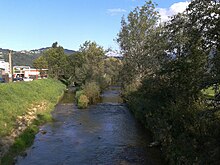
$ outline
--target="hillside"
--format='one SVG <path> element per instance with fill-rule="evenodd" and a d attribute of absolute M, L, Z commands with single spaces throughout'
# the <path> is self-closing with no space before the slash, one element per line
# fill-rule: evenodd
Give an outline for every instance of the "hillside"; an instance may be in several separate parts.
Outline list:
<path fill-rule="evenodd" d="M 33 66 L 33 60 L 37 58 L 45 51 L 51 47 L 45 47 L 47 48 L 33 49 L 35 50 L 25 51 L 27 50 L 19 51 L 12 51 L 12 60 L 13 66 L 19 65 L 20 66 L 24 65 L 25 66 Z M 2 58 L 6 61 L 8 61 L 8 55 L 9 49 L 4 49 L 0 48 L 0 58 Z M 72 54 L 73 54 L 77 51 L 66 49 L 64 49 L 65 54 L 69 55 Z"/>

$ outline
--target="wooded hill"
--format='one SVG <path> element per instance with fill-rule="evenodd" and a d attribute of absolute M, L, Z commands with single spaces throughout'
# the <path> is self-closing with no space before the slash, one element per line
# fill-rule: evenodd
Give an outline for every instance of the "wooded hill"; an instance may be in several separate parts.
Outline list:
<path fill-rule="evenodd" d="M 12 51 L 12 60 L 13 66 L 19 65 L 20 66 L 24 65 L 25 66 L 29 66 L 33 67 L 33 60 L 37 59 L 38 57 L 42 55 L 42 53 L 50 48 L 51 47 L 45 47 L 47 48 L 33 49 L 35 50 L 25 51 Z M 1 54 L 0 58 L 3 58 L 6 61 L 8 61 L 8 57 L 9 49 L 4 49 L 0 48 L 0 56 Z M 68 55 L 73 54 L 77 51 L 66 49 L 64 49 L 64 53 Z"/>

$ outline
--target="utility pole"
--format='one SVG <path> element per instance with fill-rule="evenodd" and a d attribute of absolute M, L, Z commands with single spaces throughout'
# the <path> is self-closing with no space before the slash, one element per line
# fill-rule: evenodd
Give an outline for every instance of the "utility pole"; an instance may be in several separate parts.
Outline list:
<path fill-rule="evenodd" d="M 12 71 L 13 73 L 12 68 L 12 52 L 13 51 L 9 50 L 9 82 L 12 82 L 12 77 L 13 75 Z"/>

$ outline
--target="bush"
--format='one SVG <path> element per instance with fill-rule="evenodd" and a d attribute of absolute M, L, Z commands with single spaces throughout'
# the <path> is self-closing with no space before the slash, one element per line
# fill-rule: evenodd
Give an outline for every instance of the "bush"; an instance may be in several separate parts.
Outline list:
<path fill-rule="evenodd" d="M 101 91 L 105 90 L 107 88 L 111 85 L 111 77 L 108 75 L 106 75 L 106 76 L 99 79 L 98 83 Z"/>
<path fill-rule="evenodd" d="M 78 103 L 78 108 L 83 108 L 81 109 L 86 108 L 87 108 L 89 101 L 89 100 L 86 95 L 82 94 L 79 96 Z"/>
<path fill-rule="evenodd" d="M 100 88 L 97 84 L 96 82 L 91 82 L 87 83 L 82 87 L 85 95 L 86 95 L 89 100 L 90 105 L 91 104 L 94 104 L 98 102 L 100 98 L 100 92 L 101 92 Z"/>
<path fill-rule="evenodd" d="M 168 84 L 164 79 L 157 78 L 149 78 L 142 82 L 142 85 L 135 92 L 131 92 L 126 95 L 127 102 L 129 107 L 140 121 L 153 133 L 155 141 L 159 142 L 164 153 L 165 157 L 169 164 L 219 164 L 220 158 L 219 160 L 220 147 L 219 143 L 220 133 L 219 129 L 215 129 L 220 127 L 220 108 L 212 109 L 208 109 L 202 101 L 191 98 L 190 103 L 183 95 L 185 91 L 181 92 L 176 92 L 177 90 L 173 84 Z"/>
<path fill-rule="evenodd" d="M 83 93 L 84 95 L 84 91 L 82 90 L 78 90 L 80 91 L 76 91 L 75 98 L 78 105 L 79 96 L 80 97 Z"/>

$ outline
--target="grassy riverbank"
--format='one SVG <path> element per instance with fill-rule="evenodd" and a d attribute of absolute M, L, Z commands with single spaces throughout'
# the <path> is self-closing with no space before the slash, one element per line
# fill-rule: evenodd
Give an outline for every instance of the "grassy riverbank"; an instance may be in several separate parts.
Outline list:
<path fill-rule="evenodd" d="M 4 84 L 0 84 L 0 98 L 1 102 L 0 103 L 0 137 L 2 138 L 10 136 L 15 132 L 18 127 L 18 118 L 24 119 L 27 115 L 31 116 L 35 116 L 31 124 L 27 124 L 28 126 L 20 135 L 20 136 L 16 138 L 14 144 L 10 147 L 9 151 L 2 160 L 1 164 L 11 164 L 15 155 L 23 151 L 27 146 L 31 145 L 35 135 L 37 133 L 39 125 L 46 121 L 51 120 L 50 112 L 55 104 L 57 103 L 59 99 L 62 95 L 65 88 L 65 85 L 57 81 L 50 79 L 44 79 L 46 80 L 41 80 L 29 82 L 24 82 Z"/>

